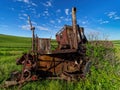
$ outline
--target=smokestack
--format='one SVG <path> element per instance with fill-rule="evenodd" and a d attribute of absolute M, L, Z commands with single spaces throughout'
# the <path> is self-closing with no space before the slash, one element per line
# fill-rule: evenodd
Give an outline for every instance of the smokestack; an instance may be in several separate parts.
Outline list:
<path fill-rule="evenodd" d="M 73 42 L 74 46 L 73 46 L 76 50 L 78 48 L 77 37 L 77 27 L 76 14 L 76 8 L 74 6 L 72 9 L 72 24 L 73 30 L 74 40 L 74 44 Z"/>

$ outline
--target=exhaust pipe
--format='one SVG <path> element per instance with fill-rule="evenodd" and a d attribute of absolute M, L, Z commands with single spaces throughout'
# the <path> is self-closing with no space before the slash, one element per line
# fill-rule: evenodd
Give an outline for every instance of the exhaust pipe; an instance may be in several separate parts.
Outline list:
<path fill-rule="evenodd" d="M 72 21 L 73 33 L 74 38 L 73 43 L 74 41 L 73 46 L 76 50 L 78 47 L 78 45 L 77 40 L 78 42 L 77 38 L 78 40 L 77 35 L 77 27 L 76 14 L 76 8 L 74 6 L 72 9 Z"/>

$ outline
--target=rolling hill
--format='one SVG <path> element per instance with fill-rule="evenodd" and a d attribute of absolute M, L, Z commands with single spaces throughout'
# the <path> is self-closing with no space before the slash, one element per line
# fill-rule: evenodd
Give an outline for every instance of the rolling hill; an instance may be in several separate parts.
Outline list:
<path fill-rule="evenodd" d="M 31 45 L 31 38 L 22 37 L 14 36 L 6 35 L 0 34 L 0 47 L 30 47 Z"/>

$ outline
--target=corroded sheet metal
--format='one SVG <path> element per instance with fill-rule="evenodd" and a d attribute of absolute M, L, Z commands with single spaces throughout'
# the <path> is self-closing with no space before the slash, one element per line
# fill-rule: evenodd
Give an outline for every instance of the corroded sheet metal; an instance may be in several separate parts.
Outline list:
<path fill-rule="evenodd" d="M 45 38 L 39 38 L 38 41 L 38 50 L 37 48 L 38 51 L 41 50 L 47 51 L 51 49 L 51 44 L 50 43 L 51 39 Z"/>

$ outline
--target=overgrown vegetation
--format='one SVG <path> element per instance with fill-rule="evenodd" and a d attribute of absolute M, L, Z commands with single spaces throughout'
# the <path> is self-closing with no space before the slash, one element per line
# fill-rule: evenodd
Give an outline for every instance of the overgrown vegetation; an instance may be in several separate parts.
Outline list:
<path fill-rule="evenodd" d="M 108 48 L 101 46 L 93 46 L 89 44 L 87 46 L 87 53 L 86 53 L 90 58 L 91 62 L 92 60 L 92 65 L 90 70 L 90 74 L 87 75 L 85 79 L 83 79 L 78 82 L 68 82 L 56 80 L 47 80 L 43 81 L 31 82 L 22 87 L 23 90 L 120 90 L 120 56 L 119 58 L 120 52 L 120 45 L 119 43 L 120 41 L 113 41 L 114 45 L 115 45 L 114 48 Z M 1 84 L 8 78 L 11 71 L 16 70 L 21 70 L 21 66 L 17 66 L 15 62 L 16 62 L 16 59 L 20 57 L 22 54 L 23 53 L 29 51 L 31 47 L 31 39 L 29 38 L 16 37 L 10 36 L 0 35 L 0 84 Z M 9 90 L 16 90 L 17 88 L 17 86 L 10 88 L 7 89 Z M 6 89 L 2 89 L 5 90 L 7 90 Z M 55 41 L 54 42 L 55 44 Z"/>

